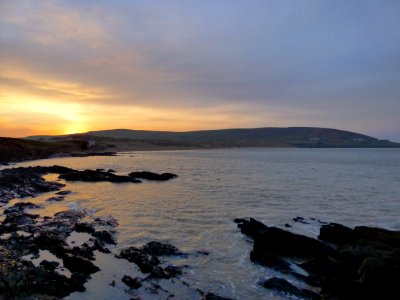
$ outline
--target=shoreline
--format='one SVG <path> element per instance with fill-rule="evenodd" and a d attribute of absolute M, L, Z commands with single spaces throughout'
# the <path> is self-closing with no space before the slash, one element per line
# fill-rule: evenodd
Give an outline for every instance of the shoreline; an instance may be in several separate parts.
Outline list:
<path fill-rule="evenodd" d="M 140 183 L 134 180 L 164 177 L 160 173 L 140 174 L 133 172 L 126 175 L 114 175 L 112 170 L 91 170 L 81 171 L 59 166 L 39 167 L 13 168 L 0 171 L 0 192 L 4 192 L 4 174 L 16 175 L 8 182 L 17 186 L 11 186 L 10 191 L 18 190 L 19 194 L 15 195 L 19 202 L 9 207 L 2 206 L 8 210 L 0 226 L 1 230 L 2 260 L 0 268 L 7 276 L 1 276 L 0 293 L 4 293 L 4 287 L 17 282 L 26 282 L 21 293 L 34 292 L 26 289 L 30 286 L 30 275 L 41 279 L 39 283 L 48 286 L 54 286 L 66 281 L 68 286 L 62 293 L 82 291 L 92 275 L 108 270 L 97 270 L 97 258 L 102 257 L 108 260 L 125 259 L 132 264 L 134 271 L 129 274 L 121 274 L 120 278 L 113 283 L 118 286 L 128 286 L 133 295 L 156 289 L 162 299 L 174 293 L 162 285 L 172 279 L 178 283 L 176 288 L 183 289 L 188 293 L 195 293 L 199 299 L 223 299 L 184 285 L 184 275 L 186 270 L 172 267 L 167 269 L 169 255 L 183 259 L 191 255 L 209 255 L 205 253 L 182 253 L 171 244 L 155 244 L 150 241 L 140 247 L 134 245 L 119 253 L 113 252 L 113 243 L 117 243 L 114 235 L 118 232 L 116 219 L 98 219 L 81 210 L 70 210 L 58 212 L 53 216 L 44 218 L 35 214 L 36 203 L 31 203 L 27 197 L 35 198 L 38 194 L 49 193 L 48 203 L 61 201 L 69 195 L 63 182 L 44 182 L 42 176 L 46 173 L 57 173 L 64 180 L 91 182 L 100 181 Z M 235 220 L 242 232 L 252 238 L 254 242 L 249 263 L 255 263 L 278 272 L 276 276 L 267 279 L 263 278 L 259 286 L 280 292 L 296 295 L 303 299 L 319 299 L 320 289 L 325 297 L 348 298 L 350 290 L 352 298 L 384 295 L 391 299 L 398 295 L 391 278 L 399 278 L 400 232 L 369 227 L 356 228 L 352 229 L 339 224 L 325 223 L 317 219 L 296 217 L 294 221 L 303 224 L 312 221 L 318 223 L 321 228 L 319 239 L 311 239 L 302 235 L 295 235 L 290 232 L 290 223 L 285 230 L 267 226 L 255 220 L 239 219 Z M 33 265 L 21 257 L 31 256 L 33 260 L 42 259 L 43 251 L 47 251 L 61 261 L 54 269 L 55 258 L 42 260 Z M 92 236 L 82 244 L 68 244 L 67 239 L 78 234 L 87 234 Z M 72 275 L 66 279 L 56 274 L 61 268 L 69 270 Z M 310 291 L 291 282 L 292 278 L 313 287 Z M 51 275 L 55 278 L 55 282 L 49 282 Z M 306 273 L 298 272 L 297 268 L 302 268 Z M 28 184 L 22 189 L 17 190 L 22 184 Z M 86 265 L 83 270 L 76 265 Z M 44 289 L 48 294 L 53 291 Z M 155 288 L 156 283 L 162 288 Z M 296 269 L 292 268 L 294 260 Z"/>
<path fill-rule="evenodd" d="M 278 146 L 274 147 L 258 146 L 249 146 L 247 147 L 211 147 L 207 148 L 201 147 L 190 147 L 152 148 L 148 148 L 144 149 L 140 148 L 134 149 L 126 149 L 115 151 L 110 151 L 76 152 L 73 153 L 63 152 L 56 154 L 51 155 L 47 157 L 37 158 L 29 158 L 17 160 L 7 161 L 6 162 L 2 161 L 0 163 L 0 167 L 4 167 L 11 166 L 14 164 L 22 163 L 32 161 L 38 161 L 46 159 L 51 159 L 69 157 L 79 157 L 102 156 L 117 156 L 120 154 L 125 154 L 139 152 L 162 152 L 175 151 L 212 150 L 243 150 L 250 149 L 248 150 L 257 149 L 282 149 L 286 150 L 301 149 L 319 150 L 342 149 L 355 149 L 359 150 L 378 149 L 400 149 L 393 147 L 319 147 L 300 147 L 288 147 Z"/>
<path fill-rule="evenodd" d="M 180 289 L 201 299 L 211 300 L 226 299 L 210 293 L 204 292 L 188 285 L 181 277 L 183 269 L 168 263 L 168 257 L 172 256 L 176 259 L 185 259 L 189 256 L 198 256 L 209 255 L 205 252 L 184 253 L 172 245 L 155 241 L 150 241 L 141 247 L 131 246 L 117 252 L 113 251 L 117 244 L 116 238 L 118 221 L 111 216 L 99 218 L 81 209 L 69 209 L 56 212 L 52 217 L 35 214 L 35 209 L 40 209 L 48 204 L 62 201 L 72 193 L 68 188 L 67 181 L 97 182 L 106 181 L 117 184 L 122 182 L 139 184 L 143 181 L 166 181 L 175 178 L 176 174 L 166 173 L 160 174 L 149 172 L 132 172 L 127 175 L 114 175 L 114 171 L 88 170 L 81 171 L 59 166 L 49 167 L 23 167 L 0 170 L 0 201 L 3 218 L 0 225 L 0 298 L 59 299 L 85 292 L 85 284 L 91 281 L 93 276 L 99 272 L 108 273 L 107 267 L 100 269 L 106 259 L 113 264 L 130 265 L 129 269 L 117 274 L 121 278 L 107 281 L 105 286 L 118 287 L 126 297 L 135 297 L 140 289 L 140 297 L 157 297 L 168 299 L 174 296 L 173 290 Z M 58 174 L 66 183 L 44 180 L 43 176 L 49 174 Z M 34 201 L 35 197 L 47 193 L 49 198 L 41 203 Z M 14 201 L 9 205 L 10 200 Z"/>

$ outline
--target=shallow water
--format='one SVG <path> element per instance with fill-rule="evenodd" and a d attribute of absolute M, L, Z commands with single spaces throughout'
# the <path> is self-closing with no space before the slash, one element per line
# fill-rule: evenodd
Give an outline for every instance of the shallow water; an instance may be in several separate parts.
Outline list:
<path fill-rule="evenodd" d="M 79 169 L 92 168 L 114 169 L 123 174 L 133 171 L 169 172 L 178 174 L 179 178 L 165 182 L 144 182 L 140 184 L 86 183 L 69 183 L 65 189 L 73 191 L 64 201 L 48 204 L 40 213 L 51 215 L 68 207 L 87 209 L 95 215 L 104 216 L 113 215 L 118 221 L 118 245 L 113 251 L 132 245 L 138 246 L 152 240 L 168 241 L 185 252 L 193 253 L 199 250 L 209 251 L 210 255 L 192 255 L 185 259 L 168 259 L 171 263 L 190 266 L 184 272 L 183 279 L 193 287 L 236 299 L 277 299 L 281 297 L 259 286 L 259 280 L 277 274 L 272 271 L 252 264 L 248 258 L 252 245 L 238 230 L 232 220 L 238 217 L 253 217 L 269 225 L 282 226 L 286 223 L 292 224 L 294 231 L 312 236 L 317 234 L 319 228 L 316 222 L 306 225 L 293 222 L 292 218 L 297 216 L 318 218 L 324 221 L 341 223 L 349 226 L 368 225 L 400 230 L 400 149 L 231 149 L 227 150 L 206 150 L 126 153 L 113 157 L 60 158 L 21 163 L 17 166 L 56 164 Z M 96 285 L 96 273 L 87 285 L 89 291 L 85 294 L 73 294 L 71 299 L 112 299 L 125 299 L 130 297 L 120 291 L 125 288 L 119 284 L 119 294 L 106 284 Z M 114 276 L 119 283 L 124 271 L 117 269 L 108 274 L 100 272 L 97 276 L 105 282 Z M 180 298 L 191 298 L 190 291 L 185 291 L 179 295 Z M 42 203 L 50 195 L 41 195 L 36 201 Z"/>

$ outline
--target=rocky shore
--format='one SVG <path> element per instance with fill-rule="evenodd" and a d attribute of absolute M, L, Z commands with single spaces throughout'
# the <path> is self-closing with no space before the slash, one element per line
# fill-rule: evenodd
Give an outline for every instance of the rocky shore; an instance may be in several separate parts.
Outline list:
<path fill-rule="evenodd" d="M 153 240 L 140 247 L 133 246 L 117 251 L 113 251 L 116 244 L 116 239 L 118 222 L 111 217 L 97 218 L 83 210 L 71 209 L 58 212 L 51 216 L 42 216 L 34 211 L 52 202 L 64 200 L 71 192 L 64 189 L 66 183 L 46 181 L 43 176 L 47 174 L 58 174 L 60 179 L 67 181 L 81 181 L 88 182 L 107 181 L 115 183 L 141 183 L 139 179 L 164 181 L 178 177 L 174 174 L 168 173 L 159 174 L 148 172 L 133 172 L 127 175 L 116 175 L 114 170 L 76 170 L 60 166 L 7 169 L 0 171 L 0 199 L 2 219 L 0 226 L 0 299 L 55 299 L 67 297 L 73 293 L 86 291 L 85 285 L 96 272 L 108 272 L 100 269 L 97 259 L 101 253 L 109 260 L 124 260 L 137 266 L 136 276 L 121 274 L 120 282 L 125 286 L 126 297 L 134 299 L 153 298 L 169 299 L 175 295 L 169 288 L 174 285 L 176 289 L 185 289 L 187 294 L 191 295 L 196 299 L 225 299 L 211 293 L 207 293 L 190 286 L 181 277 L 185 269 L 169 264 L 166 258 L 172 256 L 183 259 L 191 255 L 209 255 L 205 252 L 184 253 L 172 245 Z M 28 199 L 33 198 L 43 193 L 48 193 L 50 197 L 42 204 L 31 203 Z M 120 284 L 113 279 L 109 284 L 110 289 Z M 72 237 L 83 240 L 78 244 Z"/>
<path fill-rule="evenodd" d="M 275 227 L 269 227 L 254 219 L 236 219 L 235 221 L 243 234 L 251 237 L 254 242 L 253 249 L 250 254 L 250 258 L 253 262 L 273 269 L 281 273 L 287 279 L 276 277 L 269 278 L 262 283 L 265 288 L 279 291 L 287 295 L 297 297 L 301 299 L 400 299 L 400 232 L 378 228 L 361 226 L 352 229 L 336 223 L 321 224 L 320 233 L 317 239 L 294 233 Z M 304 218 L 300 218 L 296 221 L 304 222 Z"/>
<path fill-rule="evenodd" d="M 114 174 L 114 170 L 105 171 L 101 169 L 93 170 L 75 170 L 68 167 L 56 166 L 42 167 L 43 166 L 20 168 L 11 168 L 0 171 L 0 203 L 6 203 L 13 198 L 34 197 L 41 193 L 53 191 L 56 191 L 66 185 L 58 182 L 49 182 L 44 180 L 42 176 L 50 173 L 59 174 L 59 178 L 68 181 L 80 181 L 93 182 L 106 181 L 116 183 L 121 183 L 125 182 L 138 183 L 142 182 L 137 178 L 149 180 L 166 181 L 177 177 L 177 175 L 169 173 L 158 174 L 150 172 L 133 172 L 128 175 L 118 175 Z"/>

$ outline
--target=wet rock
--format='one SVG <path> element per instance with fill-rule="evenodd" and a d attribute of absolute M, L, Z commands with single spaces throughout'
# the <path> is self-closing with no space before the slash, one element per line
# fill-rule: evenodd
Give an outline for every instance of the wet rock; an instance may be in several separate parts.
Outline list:
<path fill-rule="evenodd" d="M 59 212 L 54 215 L 54 219 L 57 220 L 67 221 L 71 223 L 76 223 L 86 216 L 87 214 L 86 212 L 78 210 L 68 210 L 60 212 Z"/>
<path fill-rule="evenodd" d="M 130 247 L 126 249 L 123 249 L 120 253 L 120 257 L 126 259 L 131 262 L 135 263 L 140 269 L 143 273 L 150 273 L 154 268 L 160 264 L 160 260 L 155 256 L 144 252 L 142 250 L 135 247 Z"/>
<path fill-rule="evenodd" d="M 400 248 L 400 231 L 394 231 L 381 228 L 362 226 L 358 226 L 354 228 L 355 235 L 356 233 L 359 237 L 359 239 L 377 243 L 384 244 L 396 248 Z"/>
<path fill-rule="evenodd" d="M 331 223 L 327 225 L 323 225 L 320 229 L 320 233 L 318 237 L 320 240 L 331 243 L 339 245 L 348 244 L 353 244 L 353 243 L 358 237 L 354 230 L 337 223 Z"/>
<path fill-rule="evenodd" d="M 40 168 L 45 172 L 43 173 L 65 174 L 66 174 L 74 171 L 75 170 L 67 167 L 55 165 L 47 167 L 37 167 Z"/>
<path fill-rule="evenodd" d="M 70 253 L 74 256 L 79 256 L 83 258 L 85 258 L 89 260 L 95 260 L 95 259 L 93 251 L 94 250 L 92 246 L 91 248 L 87 243 L 85 243 L 80 247 L 76 247 L 78 246 L 73 247 L 69 253 Z"/>
<path fill-rule="evenodd" d="M 4 210 L 4 214 L 16 213 L 24 211 L 26 209 L 36 209 L 41 207 L 41 206 L 34 204 L 30 202 L 19 202 L 17 203 L 11 207 L 8 208 Z"/>
<path fill-rule="evenodd" d="M 112 173 L 101 171 L 89 170 L 85 170 L 83 171 L 75 171 L 65 174 L 60 175 L 59 178 L 64 179 L 68 181 L 76 181 L 95 182 L 104 181 L 116 183 L 131 182 L 141 182 L 136 180 L 135 180 L 129 176 L 126 176 L 116 175 Z"/>
<path fill-rule="evenodd" d="M 205 300 L 233 300 L 230 298 L 222 297 L 214 294 L 212 293 L 208 293 L 202 298 Z"/>
<path fill-rule="evenodd" d="M 145 253 L 152 255 L 159 256 L 163 256 L 178 255 L 183 254 L 176 247 L 167 243 L 163 243 L 154 241 L 152 241 L 143 246 L 141 250 Z"/>
<path fill-rule="evenodd" d="M 286 280 L 281 278 L 274 277 L 265 281 L 263 284 L 264 287 L 270 289 L 279 291 L 284 293 L 287 294 L 298 297 L 302 299 L 320 299 L 319 295 L 311 291 L 304 289 L 300 289 L 296 287 L 290 283 Z"/>
<path fill-rule="evenodd" d="M 72 193 L 73 192 L 69 190 L 66 190 L 62 191 L 56 192 L 57 195 L 62 195 L 63 196 L 68 195 Z"/>
<path fill-rule="evenodd" d="M 131 288 L 136 289 L 140 288 L 142 286 L 141 279 L 137 277 L 135 278 L 133 278 L 129 276 L 125 275 L 122 279 L 123 284 L 124 283 Z"/>
<path fill-rule="evenodd" d="M 296 217 L 292 219 L 294 220 L 292 221 L 304 224 L 308 224 L 310 223 L 306 221 L 304 217 Z"/>
<path fill-rule="evenodd" d="M 83 232 L 91 234 L 95 232 L 94 226 L 86 222 L 81 222 L 83 223 L 76 223 L 74 226 L 75 231 L 78 232 Z"/>
<path fill-rule="evenodd" d="M 315 239 L 286 231 L 276 227 L 268 227 L 261 223 L 251 218 L 248 222 L 246 220 L 238 225 L 242 232 L 253 237 L 254 243 L 253 252 L 258 256 L 262 256 L 263 253 L 284 256 L 304 257 L 323 256 L 328 254 L 332 251 L 328 246 Z"/>
<path fill-rule="evenodd" d="M 170 265 L 165 268 L 164 267 L 164 271 L 167 275 L 169 279 L 170 278 L 177 277 L 177 276 L 182 275 L 182 271 L 180 267 Z"/>
<path fill-rule="evenodd" d="M 43 260 L 40 264 L 43 268 L 50 271 L 54 271 L 59 265 L 59 263 L 58 262 Z"/>
<path fill-rule="evenodd" d="M 95 237 L 101 241 L 107 244 L 113 244 L 115 245 L 116 243 L 112 236 L 112 235 L 109 231 L 103 230 L 99 231 L 97 231 L 92 234 Z"/>
<path fill-rule="evenodd" d="M 246 222 L 248 220 L 241 218 L 235 218 L 234 221 L 234 223 L 238 224 Z"/>
<path fill-rule="evenodd" d="M 41 268 L 33 268 L 29 269 L 16 270 L 11 272 L 4 276 L 0 276 L 0 293 L 4 298 L 2 299 L 23 299 L 30 295 L 47 295 L 62 298 L 67 296 L 74 291 L 84 291 L 85 289 L 81 282 L 72 278 L 70 279 L 53 271 L 45 270 Z"/>
<path fill-rule="evenodd" d="M 52 253 L 59 257 L 63 256 L 65 253 L 65 249 L 69 247 L 65 241 L 66 237 L 53 232 L 43 231 L 31 241 L 31 244 L 35 246 L 37 249 L 48 250 Z"/>
<path fill-rule="evenodd" d="M 396 299 L 400 298 L 399 280 L 400 276 L 400 232 L 370 227 L 358 227 L 352 229 L 336 223 L 326 224 L 318 220 L 323 225 L 320 230 L 319 241 L 271 227 L 266 226 L 258 221 L 252 219 L 248 221 L 244 220 L 239 223 L 242 232 L 253 237 L 254 241 L 254 246 L 250 256 L 251 260 L 279 271 L 290 274 L 296 278 L 321 289 L 321 298 L 326 299 Z M 319 297 L 307 291 L 299 289 L 282 279 L 274 278 L 267 281 L 264 286 L 291 294 L 297 297 L 314 299 Z M 306 260 L 297 265 L 308 272 L 309 276 L 300 275 L 291 270 L 287 258 L 295 259 L 300 257 Z"/>
<path fill-rule="evenodd" d="M 290 272 L 291 270 L 290 263 L 289 263 L 284 259 L 271 253 L 263 251 L 253 250 L 252 250 L 250 254 L 250 257 L 251 261 L 255 262 L 264 266 L 269 267 L 278 271 L 285 272 Z"/>
<path fill-rule="evenodd" d="M 146 171 L 143 171 L 139 172 L 133 172 L 129 173 L 130 178 L 143 179 L 155 181 L 166 181 L 177 177 L 177 175 L 175 174 L 169 173 L 165 173 L 159 174 L 151 172 Z"/>
<path fill-rule="evenodd" d="M 63 196 L 58 196 L 56 197 L 51 197 L 46 200 L 46 201 L 51 202 L 59 202 L 64 200 L 66 198 Z"/>
<path fill-rule="evenodd" d="M 111 216 L 106 216 L 108 217 L 96 218 L 95 217 L 93 224 L 97 226 L 114 227 L 118 226 L 118 223 L 116 219 Z"/>
<path fill-rule="evenodd" d="M 4 225 L 7 224 L 26 225 L 34 224 L 36 219 L 40 217 L 39 215 L 35 215 L 22 212 L 20 212 L 16 213 L 8 214 L 4 220 L 2 224 Z"/>
<path fill-rule="evenodd" d="M 387 299 L 398 297 L 400 294 L 399 288 L 400 284 L 400 249 L 398 249 L 393 252 L 380 257 L 368 257 L 364 259 L 358 271 L 361 282 L 367 287 L 368 293 L 377 295 L 379 294 Z"/>
<path fill-rule="evenodd" d="M 88 260 L 78 256 L 68 255 L 63 256 L 62 258 L 64 266 L 72 272 L 81 274 L 85 275 L 89 275 L 99 271 L 101 270 L 98 267 Z"/>

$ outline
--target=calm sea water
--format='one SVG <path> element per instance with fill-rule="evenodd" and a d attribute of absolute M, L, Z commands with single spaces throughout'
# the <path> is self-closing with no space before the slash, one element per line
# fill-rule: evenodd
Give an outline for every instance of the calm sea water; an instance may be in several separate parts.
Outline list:
<path fill-rule="evenodd" d="M 320 230 L 317 224 L 304 225 L 293 222 L 292 218 L 297 216 L 318 218 L 324 221 L 341 223 L 349 226 L 368 225 L 400 230 L 400 149 L 227 149 L 221 150 L 208 150 L 125 153 L 115 157 L 61 158 L 20 163 L 20 166 L 57 164 L 79 169 L 92 168 L 114 169 L 123 174 L 133 171 L 147 170 L 157 172 L 170 172 L 178 174 L 178 179 L 162 183 L 146 182 L 139 184 L 86 183 L 68 183 L 67 189 L 74 191 L 61 203 L 50 204 L 41 213 L 50 215 L 57 211 L 70 207 L 86 209 L 95 215 L 104 216 L 113 215 L 118 221 L 118 245 L 115 251 L 128 246 L 138 246 L 152 240 L 165 241 L 172 243 L 185 252 L 204 250 L 211 253 L 207 256 L 192 256 L 186 259 L 169 259 L 173 264 L 188 266 L 182 278 L 192 286 L 224 296 L 239 299 L 280 299 L 279 294 L 273 293 L 259 286 L 259 279 L 277 275 L 272 271 L 250 263 L 249 255 L 252 245 L 237 229 L 232 219 L 240 217 L 253 217 L 268 225 L 283 226 L 286 222 L 293 225 L 293 231 L 313 236 Z M 129 299 L 122 284 L 114 288 L 107 286 L 113 277 L 118 283 L 125 269 L 123 265 L 116 267 L 115 262 L 104 262 L 109 271 L 94 274 L 93 279 L 87 284 L 88 292 L 83 294 L 73 294 L 70 299 Z M 178 298 L 191 298 L 190 294 L 177 290 Z"/>

